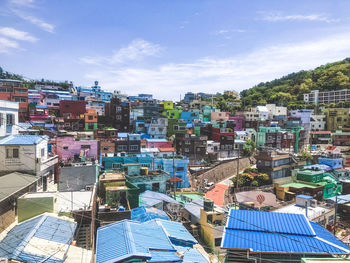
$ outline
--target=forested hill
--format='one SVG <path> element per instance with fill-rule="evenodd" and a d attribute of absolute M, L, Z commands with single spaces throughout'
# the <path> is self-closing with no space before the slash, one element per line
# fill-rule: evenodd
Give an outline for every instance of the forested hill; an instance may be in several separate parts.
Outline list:
<path fill-rule="evenodd" d="M 323 91 L 346 89 L 350 88 L 350 58 L 347 58 L 341 61 L 327 64 L 310 71 L 302 71 L 290 74 L 279 79 L 259 84 L 250 89 L 244 90 L 241 92 L 242 106 L 248 107 L 251 106 L 263 105 L 267 103 L 275 103 L 279 105 L 287 106 L 290 108 L 301 108 L 306 106 L 303 101 L 303 94 L 316 89 Z"/>

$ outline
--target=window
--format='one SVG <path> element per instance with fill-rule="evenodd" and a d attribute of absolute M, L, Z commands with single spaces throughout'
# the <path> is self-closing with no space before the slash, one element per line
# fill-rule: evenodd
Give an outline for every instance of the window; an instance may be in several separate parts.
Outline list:
<path fill-rule="evenodd" d="M 81 149 L 90 149 L 90 145 L 81 145 Z"/>
<path fill-rule="evenodd" d="M 13 114 L 6 114 L 6 124 L 9 125 L 14 125 L 15 119 L 15 115 Z"/>
<path fill-rule="evenodd" d="M 215 238 L 215 246 L 220 246 L 221 244 L 221 242 L 222 238 Z"/>
<path fill-rule="evenodd" d="M 19 158 L 19 149 L 17 148 L 7 148 L 6 151 L 6 158 L 10 159 L 13 158 Z"/>
<path fill-rule="evenodd" d="M 121 164 L 119 163 L 112 163 L 112 167 L 113 169 L 117 169 L 121 167 Z"/>
<path fill-rule="evenodd" d="M 89 115 L 91 116 L 88 116 L 88 120 L 93 120 L 93 116 Z"/>
<path fill-rule="evenodd" d="M 108 151 L 109 149 L 110 148 L 106 146 L 104 147 L 103 148 L 104 151 Z"/>
<path fill-rule="evenodd" d="M 190 152 L 189 151 L 189 148 L 185 148 L 184 151 L 186 153 Z"/>
<path fill-rule="evenodd" d="M 158 183 L 153 183 L 152 186 L 152 191 L 159 191 L 160 187 L 160 184 Z"/>
<path fill-rule="evenodd" d="M 160 164 L 158 164 L 157 167 L 157 169 L 163 169 L 163 166 Z"/>
<path fill-rule="evenodd" d="M 64 146 L 63 148 L 64 150 L 68 150 L 68 146 Z"/>
<path fill-rule="evenodd" d="M 186 140 L 185 143 L 186 145 L 190 145 L 191 143 L 191 141 L 190 140 Z"/>
<path fill-rule="evenodd" d="M 26 102 L 27 101 L 26 98 L 20 97 L 15 97 L 14 101 L 15 99 L 15 102 Z"/>
<path fill-rule="evenodd" d="M 120 115 L 116 115 L 116 120 L 121 120 L 122 118 L 122 116 Z"/>
<path fill-rule="evenodd" d="M 133 151 L 137 151 L 139 149 L 138 145 L 130 145 L 130 150 Z"/>
<path fill-rule="evenodd" d="M 184 167 L 176 167 L 176 171 L 184 171 Z"/>

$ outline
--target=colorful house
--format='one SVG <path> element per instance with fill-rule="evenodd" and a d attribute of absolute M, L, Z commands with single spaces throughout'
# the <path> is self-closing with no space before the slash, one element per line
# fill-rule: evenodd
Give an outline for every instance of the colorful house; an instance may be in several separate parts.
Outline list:
<path fill-rule="evenodd" d="M 66 135 L 68 136 L 61 136 L 57 137 L 57 152 L 59 159 L 64 161 L 83 160 L 81 161 L 88 160 L 98 160 L 98 141 L 94 140 L 75 140 L 74 136 Z"/>
<path fill-rule="evenodd" d="M 85 123 L 85 129 L 86 131 L 97 130 L 98 126 L 98 115 L 96 111 L 97 110 L 91 109 L 87 109 L 87 110 L 84 115 Z"/>

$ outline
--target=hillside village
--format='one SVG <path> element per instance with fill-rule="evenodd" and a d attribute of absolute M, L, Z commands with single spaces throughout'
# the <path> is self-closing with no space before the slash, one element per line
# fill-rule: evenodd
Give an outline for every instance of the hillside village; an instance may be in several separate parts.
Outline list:
<path fill-rule="evenodd" d="M 329 74 L 328 83 L 334 76 L 340 81 L 326 87 L 314 78 L 312 85 L 307 79 L 320 73 L 320 69 L 296 74 L 306 76 L 301 82 L 290 84 L 295 74 L 239 92 L 230 89 L 221 93 L 187 92 L 180 101 L 157 99 L 157 94 L 130 95 L 116 90 L 107 90 L 97 80 L 88 87 L 78 86 L 68 81 L 29 80 L 17 74 L 0 70 L 0 207 L 0 262 L 94 262 L 98 263 L 137 262 L 181 262 L 185 263 L 234 262 L 322 262 L 347 262 L 350 257 L 350 73 L 340 71 L 348 66 L 348 60 L 320 67 L 326 71 L 337 66 L 340 73 Z M 298 94 L 289 91 L 286 83 L 298 89 Z"/>

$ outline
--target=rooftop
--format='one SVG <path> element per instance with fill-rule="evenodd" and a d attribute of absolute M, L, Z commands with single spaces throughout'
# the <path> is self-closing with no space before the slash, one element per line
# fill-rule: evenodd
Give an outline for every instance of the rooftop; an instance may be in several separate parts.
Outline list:
<path fill-rule="evenodd" d="M 305 253 L 318 254 L 334 253 L 335 254 L 350 254 L 349 248 L 329 232 L 317 224 L 307 219 L 305 215 L 273 212 L 254 211 L 242 210 L 230 210 L 229 217 L 225 230 L 221 245 L 222 248 L 233 249 L 245 249 L 253 252 L 268 253 L 294 253 L 301 254 Z"/>
<path fill-rule="evenodd" d="M 32 135 L 10 135 L 0 140 L 0 145 L 32 145 L 37 144 L 44 140 L 48 140 L 48 137 L 46 136 Z"/>
<path fill-rule="evenodd" d="M 76 223 L 70 221 L 66 219 L 61 218 L 48 214 L 43 214 L 43 215 L 33 218 L 17 225 L 9 231 L 5 237 L 0 243 L 0 257 L 4 257 L 13 260 L 32 262 L 42 262 L 46 259 L 48 263 L 63 263 L 65 260 L 65 256 L 68 251 L 76 229 Z"/>
<path fill-rule="evenodd" d="M 1 188 L 0 195 L 0 202 L 4 200 L 14 194 L 26 187 L 29 186 L 35 182 L 38 181 L 39 178 L 35 176 L 27 174 L 25 174 L 17 172 L 14 172 L 0 177 L 0 183 L 2 190 Z"/>

